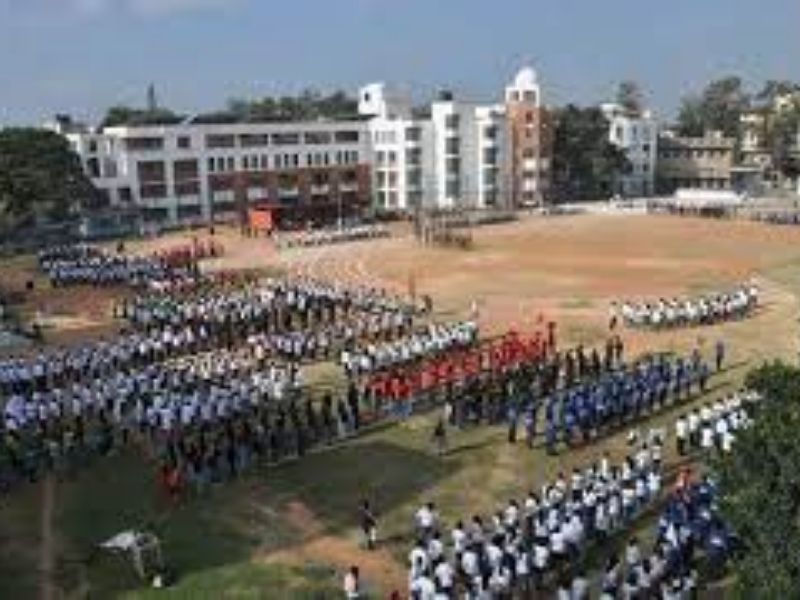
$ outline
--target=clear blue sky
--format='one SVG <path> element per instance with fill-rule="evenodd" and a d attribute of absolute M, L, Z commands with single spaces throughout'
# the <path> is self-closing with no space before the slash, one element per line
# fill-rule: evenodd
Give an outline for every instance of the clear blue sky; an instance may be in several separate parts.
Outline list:
<path fill-rule="evenodd" d="M 520 64 L 529 60 L 540 73 L 548 103 L 596 102 L 609 97 L 619 79 L 631 78 L 640 82 L 660 115 L 671 116 L 683 94 L 701 87 L 712 76 L 736 72 L 755 85 L 770 77 L 800 80 L 800 0 L 32 0 L 0 0 L 0 123 L 37 123 L 59 110 L 91 119 L 112 103 L 143 104 L 147 82 L 155 82 L 163 105 L 186 111 L 219 107 L 231 96 L 295 92 L 305 87 L 353 89 L 367 81 L 384 80 L 403 85 L 421 99 L 444 86 L 473 99 L 493 99 Z"/>

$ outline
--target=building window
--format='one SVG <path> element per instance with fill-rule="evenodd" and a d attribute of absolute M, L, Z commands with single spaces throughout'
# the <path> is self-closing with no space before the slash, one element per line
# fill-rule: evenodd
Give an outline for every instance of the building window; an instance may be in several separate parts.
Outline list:
<path fill-rule="evenodd" d="M 457 114 L 450 114 L 445 116 L 445 127 L 449 129 L 457 129 L 460 124 L 460 116 Z"/>
<path fill-rule="evenodd" d="M 179 136 L 177 139 L 177 147 L 180 149 L 191 149 L 191 138 L 187 136 Z"/>
<path fill-rule="evenodd" d="M 100 177 L 100 169 L 99 162 L 97 158 L 91 158 L 87 160 L 87 170 L 89 177 L 96 179 Z"/>
<path fill-rule="evenodd" d="M 421 128 L 416 126 L 414 127 L 407 127 L 405 135 L 407 141 L 414 142 L 419 142 L 421 139 Z"/>
<path fill-rule="evenodd" d="M 227 160 L 227 170 L 232 172 L 236 170 L 234 157 L 228 157 Z"/>
<path fill-rule="evenodd" d="M 356 130 L 343 130 L 341 131 L 336 131 L 334 139 L 336 143 L 355 143 L 359 142 L 360 138 L 360 132 Z"/>
<path fill-rule="evenodd" d="M 215 162 L 214 158 L 208 158 L 207 161 L 207 170 L 210 172 L 214 172 L 215 168 Z"/>
<path fill-rule="evenodd" d="M 139 137 L 137 138 L 127 138 L 125 141 L 125 146 L 128 151 L 152 151 L 163 150 L 164 142 L 163 138 L 157 137 Z"/>
<path fill-rule="evenodd" d="M 449 138 L 445 140 L 445 153 L 449 155 L 455 155 L 459 154 L 460 138 Z"/>
<path fill-rule="evenodd" d="M 235 148 L 235 136 L 228 134 L 223 135 L 215 134 L 206 135 L 206 147 L 210 149 L 227 148 Z"/>
<path fill-rule="evenodd" d="M 241 134 L 239 137 L 239 142 L 241 147 L 261 147 L 269 145 L 269 134 Z"/>
<path fill-rule="evenodd" d="M 526 123 L 533 123 L 535 119 L 535 116 L 533 111 L 526 111 L 525 115 L 525 119 Z"/>
<path fill-rule="evenodd" d="M 98 148 L 98 145 L 96 140 L 90 140 L 88 145 L 89 147 L 88 152 L 91 153 L 96 153 Z"/>
<path fill-rule="evenodd" d="M 224 172 L 225 170 L 225 159 L 219 156 L 216 160 L 217 166 L 216 171 L 220 172 Z"/>
<path fill-rule="evenodd" d="M 275 134 L 272 134 L 272 143 L 276 145 L 298 145 L 300 141 L 300 137 L 298 133 L 279 133 Z"/>
<path fill-rule="evenodd" d="M 328 144 L 331 142 L 331 134 L 328 132 L 307 132 L 304 136 L 305 144 L 313 145 L 317 145 Z"/>
<path fill-rule="evenodd" d="M 452 198 L 456 197 L 460 195 L 460 185 L 458 180 L 450 180 L 446 182 L 446 187 L 445 191 L 448 198 Z"/>
<path fill-rule="evenodd" d="M 528 90 L 524 92 L 524 100 L 527 102 L 532 103 L 536 103 L 536 92 L 532 90 Z"/>
<path fill-rule="evenodd" d="M 128 203 L 132 202 L 132 193 L 131 188 L 126 186 L 127 187 L 122 187 L 118 188 L 118 195 L 120 202 L 124 203 Z"/>
<path fill-rule="evenodd" d="M 484 135 L 486 139 L 493 140 L 497 139 L 498 131 L 498 127 L 494 125 L 484 127 Z"/>

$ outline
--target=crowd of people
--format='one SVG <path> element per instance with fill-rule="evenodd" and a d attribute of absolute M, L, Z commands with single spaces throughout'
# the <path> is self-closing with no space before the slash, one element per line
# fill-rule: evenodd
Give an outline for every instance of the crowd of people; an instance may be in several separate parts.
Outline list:
<path fill-rule="evenodd" d="M 587 442 L 600 434 L 639 420 L 669 405 L 688 401 L 695 391 L 699 394 L 705 392 L 712 370 L 696 351 L 690 358 L 669 358 L 662 356 L 646 357 L 629 365 L 603 373 L 598 378 L 580 382 L 575 386 L 556 391 L 543 402 L 545 426 L 544 433 L 548 453 L 555 454 L 561 442 L 568 447 L 580 442 Z M 511 418 L 524 421 L 527 438 L 530 444 L 537 433 L 538 405 L 529 402 L 521 416 L 514 414 Z M 511 427 L 515 429 L 516 423 L 512 420 Z"/>
<path fill-rule="evenodd" d="M 0 463 L 0 484 L 33 478 L 46 469 L 72 468 L 129 443 L 134 437 L 156 458 L 167 476 L 162 482 L 172 495 L 187 483 L 201 491 L 210 483 L 240 474 L 256 459 L 267 463 L 302 455 L 314 445 L 339 440 L 359 430 L 366 419 L 375 419 L 375 414 L 365 414 L 360 395 L 354 388 L 336 400 L 329 394 L 317 400 L 304 390 L 301 367 L 295 363 L 273 360 L 249 345 L 233 351 L 217 350 L 139 366 L 111 367 L 85 378 L 39 377 L 23 385 L 13 385 L 4 392 L 2 453 Z"/>
<path fill-rule="evenodd" d="M 275 280 L 260 288 L 251 281 L 193 287 L 185 293 L 151 293 L 121 303 L 117 314 L 128 317 L 133 330 L 110 339 L 39 351 L 37 355 L 6 358 L 0 362 L 0 395 L 4 400 L 0 481 L 7 482 L 34 477 L 44 469 L 79 463 L 89 456 L 106 454 L 132 437 L 149 441 L 152 452 L 164 467 L 163 483 L 173 491 L 179 482 L 199 485 L 241 472 L 253 456 L 270 461 L 303 454 L 313 445 L 340 439 L 359 429 L 365 419 L 374 419 L 386 413 L 373 410 L 365 416 L 360 392 L 352 385 L 346 396 L 313 398 L 302 389 L 299 361 L 326 356 L 324 338 L 354 346 L 368 340 L 384 341 L 409 332 L 416 313 L 408 306 L 377 291 L 328 287 L 316 283 Z M 268 296 L 279 311 L 270 313 L 258 302 Z"/>
<path fill-rule="evenodd" d="M 752 390 L 741 390 L 705 404 L 679 416 L 674 425 L 677 450 L 681 457 L 699 450 L 708 455 L 715 453 L 719 455 L 726 454 L 731 451 L 737 432 L 750 426 L 753 420 L 753 414 L 761 398 L 759 394 Z"/>
<path fill-rule="evenodd" d="M 611 320 L 613 327 L 620 316 L 627 327 L 636 328 L 664 329 L 705 325 L 745 318 L 757 309 L 759 301 L 759 289 L 755 284 L 745 283 L 727 291 L 695 298 L 660 299 L 656 301 L 624 301 L 618 306 L 613 304 Z"/>
<path fill-rule="evenodd" d="M 800 212 L 794 211 L 789 211 L 779 212 L 759 212 L 755 213 L 751 216 L 752 220 L 772 225 L 782 225 L 795 226 L 800 225 Z"/>
<path fill-rule="evenodd" d="M 346 349 L 340 353 L 340 363 L 349 377 L 357 377 L 425 359 L 450 351 L 467 349 L 477 343 L 479 331 L 477 323 L 473 321 L 463 321 L 454 323 L 438 324 L 431 323 L 423 330 L 395 340 L 381 343 L 371 343 L 352 350 Z"/>
<path fill-rule="evenodd" d="M 319 323 L 327 324 L 359 314 L 376 315 L 391 321 L 391 326 L 407 329 L 418 312 L 414 306 L 397 297 L 388 295 L 382 290 L 370 288 L 351 288 L 310 280 L 269 279 L 237 281 L 230 285 L 223 281 L 220 285 L 206 285 L 189 289 L 186 293 L 153 293 L 122 299 L 115 310 L 118 317 L 126 319 L 135 327 L 146 328 L 167 324 L 177 326 L 188 323 L 210 326 L 228 321 L 245 324 L 273 324 L 274 328 L 309 327 Z"/>
<path fill-rule="evenodd" d="M 359 378 L 359 382 L 378 397 L 391 399 L 398 404 L 412 404 L 421 397 L 451 394 L 455 389 L 465 390 L 478 382 L 499 384 L 503 381 L 519 377 L 529 381 L 534 374 L 544 377 L 546 359 L 552 359 L 547 372 L 559 367 L 572 357 L 571 353 L 560 354 L 556 352 L 556 328 L 554 322 L 549 322 L 546 335 L 540 330 L 529 336 L 512 330 L 494 338 L 485 338 L 467 348 L 456 347 L 437 352 L 429 353 L 415 361 L 371 370 Z M 588 369 L 588 358 L 581 352 L 581 359 Z"/>
<path fill-rule="evenodd" d="M 391 232 L 388 227 L 381 225 L 359 225 L 334 229 L 323 229 L 281 234 L 277 242 L 279 246 L 289 248 L 316 247 L 354 241 L 381 239 L 391 237 Z"/>
<path fill-rule="evenodd" d="M 154 254 L 142 256 L 108 252 L 100 248 L 84 244 L 51 247 L 38 252 L 38 265 L 54 287 L 63 287 L 88 284 L 97 287 L 124 284 L 136 287 L 143 287 L 166 281 L 177 281 L 191 279 L 199 274 L 197 261 L 186 262 L 176 258 L 184 255 L 182 251 L 175 255 L 170 253 Z"/>
<path fill-rule="evenodd" d="M 649 435 L 620 465 L 612 465 L 608 453 L 586 469 L 575 469 L 569 474 L 560 473 L 557 479 L 537 492 L 532 489 L 524 500 L 513 499 L 489 517 L 473 516 L 467 520 L 457 520 L 445 526 L 432 502 L 423 506 L 415 513 L 415 544 L 409 555 L 409 592 L 412 600 L 433 600 L 458 597 L 473 599 L 527 597 L 546 588 L 564 587 L 569 580 L 567 598 L 584 599 L 589 598 L 590 582 L 582 568 L 587 549 L 592 544 L 601 544 L 615 534 L 628 528 L 657 498 L 662 487 L 661 438 Z"/>

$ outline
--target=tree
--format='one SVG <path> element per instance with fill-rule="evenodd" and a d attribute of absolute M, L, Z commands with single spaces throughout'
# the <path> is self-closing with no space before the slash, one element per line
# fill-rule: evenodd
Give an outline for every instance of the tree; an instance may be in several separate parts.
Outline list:
<path fill-rule="evenodd" d="M 79 158 L 71 149 L 65 138 L 53 132 L 30 128 L 11 128 L 0 131 L 0 232 L 6 235 L 21 227 L 42 219 L 61 220 L 82 210 L 99 206 L 102 202 L 101 196 L 84 173 Z"/>
<path fill-rule="evenodd" d="M 683 100 L 678 119 L 679 130 L 682 135 L 698 136 L 709 130 L 715 130 L 722 131 L 725 135 L 733 137 L 737 136 L 739 129 L 740 115 L 750 106 L 750 97 L 743 88 L 740 77 L 730 76 L 709 83 L 700 96 L 688 96 Z"/>
<path fill-rule="evenodd" d="M 553 176 L 557 195 L 562 199 L 575 200 L 595 200 L 609 197 L 613 192 L 617 178 L 629 169 L 630 165 L 623 151 L 610 142 L 608 132 L 609 124 L 601 110 L 594 108 L 581 108 L 574 105 L 569 105 L 556 113 L 553 150 Z"/>
<path fill-rule="evenodd" d="M 706 125 L 702 100 L 696 96 L 687 96 L 682 101 L 678 118 L 678 131 L 680 135 L 692 137 L 702 136 L 706 128 Z"/>
<path fill-rule="evenodd" d="M 146 109 L 140 109 L 121 105 L 109 107 L 101 123 L 101 128 L 120 126 L 166 125 L 179 123 L 184 117 L 175 113 L 168 109 L 156 107 L 150 110 Z"/>
<path fill-rule="evenodd" d="M 630 112 L 638 114 L 642 111 L 644 104 L 644 97 L 638 82 L 627 80 L 620 83 L 617 92 L 616 99 L 617 103 Z"/>
<path fill-rule="evenodd" d="M 767 80 L 760 92 L 756 95 L 756 99 L 771 106 L 778 97 L 793 93 L 800 92 L 800 85 L 794 82 L 786 80 Z"/>
<path fill-rule="evenodd" d="M 336 91 L 328 95 L 324 95 L 314 89 L 307 89 L 297 96 L 269 97 L 253 100 L 235 98 L 228 101 L 228 112 L 233 115 L 239 120 L 247 122 L 265 122 L 299 120 L 313 120 L 323 118 L 331 119 L 352 117 L 357 114 L 357 101 L 341 91 Z"/>
<path fill-rule="evenodd" d="M 796 434 L 800 426 L 800 369 L 779 363 L 762 366 L 748 375 L 746 384 L 764 395 L 755 424 L 751 428 L 737 433 L 737 440 L 731 453 L 714 464 L 720 490 L 720 506 L 727 521 L 745 544 L 743 553 L 734 560 L 733 568 L 744 597 L 775 598 L 800 598 L 800 437 Z"/>

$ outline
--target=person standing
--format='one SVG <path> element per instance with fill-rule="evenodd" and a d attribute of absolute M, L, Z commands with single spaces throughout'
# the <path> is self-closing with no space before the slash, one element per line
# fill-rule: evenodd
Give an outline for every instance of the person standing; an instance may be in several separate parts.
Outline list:
<path fill-rule="evenodd" d="M 360 521 L 365 547 L 369 550 L 374 550 L 377 540 L 377 519 L 368 500 L 364 499 L 361 504 L 360 511 Z"/>
<path fill-rule="evenodd" d="M 726 349 L 724 341 L 720 339 L 716 342 L 715 351 L 715 359 L 716 369 L 718 373 L 722 368 L 725 360 L 726 354 Z"/>
<path fill-rule="evenodd" d="M 447 449 L 446 426 L 444 418 L 440 417 L 437 421 L 433 433 L 433 439 L 435 450 L 438 456 L 442 456 L 446 453 Z"/>
<path fill-rule="evenodd" d="M 361 598 L 360 579 L 359 567 L 354 565 L 346 573 L 344 578 L 343 589 L 345 596 L 348 600 L 356 600 Z"/>
<path fill-rule="evenodd" d="M 685 456 L 687 452 L 687 443 L 689 435 L 689 425 L 685 416 L 681 415 L 677 420 L 675 426 L 676 441 L 677 443 L 677 449 L 679 456 Z"/>

